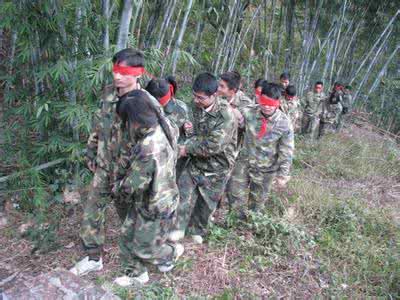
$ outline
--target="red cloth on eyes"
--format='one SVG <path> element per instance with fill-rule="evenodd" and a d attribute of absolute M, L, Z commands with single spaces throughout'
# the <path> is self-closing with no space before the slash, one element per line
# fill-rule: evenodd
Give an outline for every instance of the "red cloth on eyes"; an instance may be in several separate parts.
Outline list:
<path fill-rule="evenodd" d="M 146 72 L 144 67 L 137 67 L 127 66 L 123 66 L 116 64 L 114 64 L 113 67 L 113 71 L 114 73 L 118 73 L 122 75 L 127 75 L 138 76 L 143 74 Z"/>
<path fill-rule="evenodd" d="M 165 106 L 170 100 L 174 94 L 174 88 L 172 84 L 169 85 L 169 89 L 167 93 L 168 94 L 166 94 L 162 97 L 159 99 L 159 103 L 163 106 Z"/>
<path fill-rule="evenodd" d="M 268 106 L 277 107 L 277 109 L 280 105 L 280 103 L 279 99 L 274 99 L 269 97 L 265 95 L 261 95 L 258 99 L 258 103 L 263 106 Z"/>

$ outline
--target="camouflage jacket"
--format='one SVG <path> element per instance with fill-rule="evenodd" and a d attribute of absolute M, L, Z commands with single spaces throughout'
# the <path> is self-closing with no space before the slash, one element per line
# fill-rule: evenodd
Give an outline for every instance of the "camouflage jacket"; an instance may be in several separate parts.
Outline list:
<path fill-rule="evenodd" d="M 326 123 L 334 124 L 334 123 L 338 122 L 340 116 L 342 112 L 343 107 L 341 103 L 339 102 L 336 104 L 332 104 L 328 99 L 323 102 L 323 106 L 321 116 L 321 122 Z"/>
<path fill-rule="evenodd" d="M 190 169 L 193 175 L 203 175 L 207 173 L 212 174 L 227 174 L 234 164 L 235 158 L 235 153 L 237 145 L 237 122 L 233 113 L 232 109 L 227 102 L 218 98 L 210 111 L 194 107 L 193 112 L 193 124 L 194 134 L 185 141 L 186 150 L 190 159 Z"/>
<path fill-rule="evenodd" d="M 351 94 L 352 93 L 344 93 L 343 97 L 343 101 L 342 103 L 343 107 L 347 109 L 351 109 L 353 105 L 353 98 Z"/>
<path fill-rule="evenodd" d="M 294 127 L 301 114 L 300 101 L 297 97 L 292 100 L 287 100 L 286 98 L 282 97 L 280 101 L 281 101 L 280 110 L 286 114 L 289 118 Z"/>
<path fill-rule="evenodd" d="M 136 132 L 132 140 L 132 146 L 129 153 L 122 154 L 118 161 L 121 170 L 127 167 L 125 162 L 129 162 L 128 167 L 123 178 L 115 182 L 116 192 L 126 196 L 132 196 L 135 200 L 135 206 L 144 213 L 152 217 L 157 216 L 168 216 L 176 209 L 178 202 L 179 195 L 176 183 L 177 144 L 178 132 L 178 128 L 168 121 L 172 135 L 174 139 L 171 146 L 161 126 L 157 125 L 156 127 Z"/>
<path fill-rule="evenodd" d="M 236 108 L 242 113 L 244 108 L 250 105 L 254 104 L 254 102 L 248 97 L 242 92 L 244 91 L 239 90 L 232 99 L 227 102 L 232 106 L 230 107 Z M 234 153 L 235 159 L 238 155 L 238 153 L 243 144 L 243 130 L 240 128 L 238 128 L 238 132 L 237 143 Z M 236 120 L 238 125 L 240 120 Z"/>
<path fill-rule="evenodd" d="M 89 136 L 87 144 L 86 160 L 93 163 L 98 167 L 102 168 L 108 172 L 113 172 L 113 166 L 112 162 L 116 161 L 121 147 L 124 147 L 123 143 L 128 139 L 122 139 L 122 123 L 116 112 L 116 106 L 120 99 L 115 88 L 111 85 L 105 88 L 101 97 L 100 103 L 100 107 L 96 112 L 93 119 L 92 131 Z M 159 102 L 152 96 L 148 92 L 148 95 L 155 106 L 160 107 L 160 111 L 162 111 Z"/>
<path fill-rule="evenodd" d="M 311 91 L 307 93 L 304 104 L 304 113 L 309 116 L 319 116 L 322 110 L 322 104 L 326 97 L 325 93 L 322 92 L 318 94 L 312 91 Z"/>
<path fill-rule="evenodd" d="M 264 173 L 277 173 L 278 176 L 289 176 L 294 150 L 294 135 L 292 126 L 290 120 L 282 111 L 278 110 L 268 119 L 266 135 L 259 139 L 258 135 L 264 118 L 258 105 L 254 105 L 247 108 L 244 113 L 245 121 L 245 125 L 244 145 L 239 154 L 239 159 L 248 161 L 251 169 Z"/>
<path fill-rule="evenodd" d="M 245 107 L 254 103 L 249 97 L 245 95 L 243 91 L 239 90 L 231 100 L 232 101 L 228 101 L 231 106 L 240 110 Z"/>
<path fill-rule="evenodd" d="M 184 133 L 183 126 L 185 122 L 189 122 L 190 120 L 189 115 L 189 111 L 187 106 L 183 101 L 177 100 L 172 98 L 163 108 L 165 114 L 168 119 L 176 125 L 179 129 L 179 141 L 183 140 L 185 135 Z"/>

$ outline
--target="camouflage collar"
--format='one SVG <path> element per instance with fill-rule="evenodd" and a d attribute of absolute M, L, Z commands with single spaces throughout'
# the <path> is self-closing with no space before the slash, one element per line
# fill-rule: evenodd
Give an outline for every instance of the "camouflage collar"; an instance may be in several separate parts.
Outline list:
<path fill-rule="evenodd" d="M 205 114 L 209 115 L 213 117 L 217 117 L 219 112 L 221 108 L 220 101 L 224 101 L 222 99 L 218 98 L 216 98 L 216 101 L 212 105 L 212 109 L 209 111 L 208 111 L 205 109 L 201 108 L 197 108 L 201 113 L 201 115 L 205 115 Z"/>

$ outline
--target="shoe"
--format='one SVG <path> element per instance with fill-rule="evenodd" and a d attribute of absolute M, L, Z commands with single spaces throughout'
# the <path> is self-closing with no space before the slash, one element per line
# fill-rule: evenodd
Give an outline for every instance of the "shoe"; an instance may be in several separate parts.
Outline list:
<path fill-rule="evenodd" d="M 168 240 L 172 242 L 176 242 L 184 238 L 185 234 L 186 233 L 182 230 L 173 230 L 175 231 L 171 231 L 169 234 Z"/>
<path fill-rule="evenodd" d="M 160 272 L 165 273 L 170 271 L 175 267 L 175 263 L 184 252 L 184 246 L 181 244 L 177 244 L 173 247 L 175 247 L 174 252 L 174 258 L 173 262 L 169 262 L 161 265 L 158 265 L 158 268 Z"/>
<path fill-rule="evenodd" d="M 94 271 L 99 271 L 103 269 L 102 257 L 98 260 L 100 261 L 90 260 L 89 261 L 89 256 L 86 256 L 86 257 L 77 263 L 76 263 L 74 267 L 70 269 L 70 272 L 78 276 L 82 276 Z"/>
<path fill-rule="evenodd" d="M 193 240 L 196 244 L 202 244 L 203 242 L 203 237 L 200 235 L 193 235 L 191 236 Z"/>
<path fill-rule="evenodd" d="M 126 287 L 134 285 L 136 283 L 142 284 L 143 285 L 149 281 L 149 276 L 147 271 L 143 273 L 136 277 L 131 277 L 124 275 L 126 276 L 117 277 L 114 281 L 114 283 L 122 287 Z"/>

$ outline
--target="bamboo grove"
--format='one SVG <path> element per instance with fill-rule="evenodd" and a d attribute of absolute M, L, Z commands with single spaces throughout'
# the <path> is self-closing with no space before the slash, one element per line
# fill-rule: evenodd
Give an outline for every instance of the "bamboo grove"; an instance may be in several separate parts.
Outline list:
<path fill-rule="evenodd" d="M 29 171 L 17 174 L 8 181 L 8 191 L 21 191 L 22 205 L 29 209 L 43 205 L 43 199 L 50 189 L 56 192 L 63 184 L 73 184 L 89 176 L 81 165 L 81 156 L 91 123 L 91 117 L 97 105 L 97 98 L 103 86 L 110 82 L 111 57 L 114 52 L 127 46 L 140 48 L 145 52 L 148 70 L 156 76 L 175 74 L 183 86 L 188 85 L 193 75 L 203 69 L 218 74 L 230 70 L 238 70 L 245 79 L 244 88 L 251 86 L 254 79 L 262 77 L 272 81 L 283 71 L 289 71 L 301 97 L 317 79 L 324 81 L 328 86 L 336 80 L 352 85 L 357 107 L 372 112 L 378 125 L 396 133 L 400 130 L 400 111 L 397 104 L 400 91 L 399 66 L 399 48 L 400 20 L 399 2 L 395 0 L 372 1 L 350 0 L 335 1 L 319 0 L 128 0 L 111 1 L 67 0 L 0 0 L 0 14 L 1 84 L 0 111 L 1 117 L 0 136 L 1 150 L 0 175 L 5 176 L 20 171 Z M 58 162 L 48 169 L 31 167 L 53 161 Z"/>

